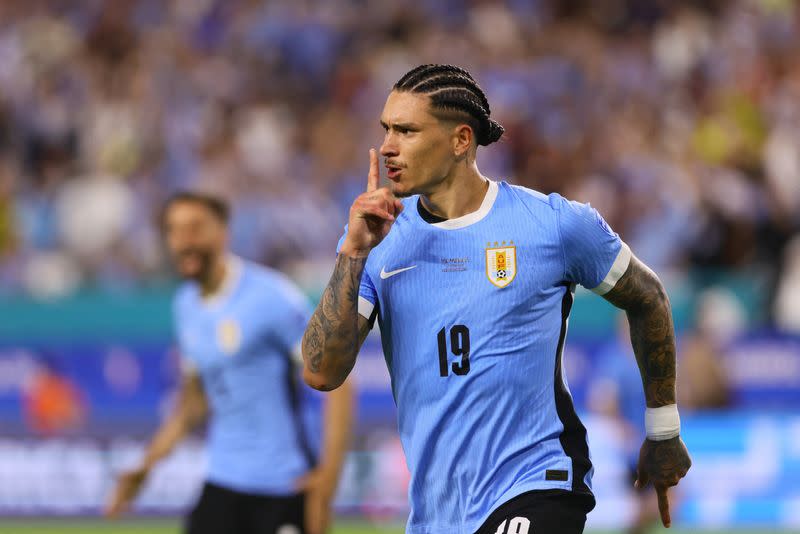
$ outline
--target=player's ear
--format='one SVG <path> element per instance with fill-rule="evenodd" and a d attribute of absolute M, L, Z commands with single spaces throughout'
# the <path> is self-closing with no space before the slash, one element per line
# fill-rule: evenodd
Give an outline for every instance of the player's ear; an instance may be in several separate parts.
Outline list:
<path fill-rule="evenodd" d="M 453 149 L 456 156 L 461 157 L 467 153 L 473 143 L 474 137 L 474 131 L 467 123 L 461 123 L 456 125 L 453 134 Z"/>

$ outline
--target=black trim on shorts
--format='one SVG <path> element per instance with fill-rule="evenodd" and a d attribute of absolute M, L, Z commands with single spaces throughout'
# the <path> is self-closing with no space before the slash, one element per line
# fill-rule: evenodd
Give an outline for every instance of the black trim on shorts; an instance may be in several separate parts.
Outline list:
<path fill-rule="evenodd" d="M 565 292 L 562 302 L 562 320 L 560 334 L 556 354 L 554 388 L 556 410 L 563 427 L 559 440 L 565 454 L 572 460 L 572 491 L 586 495 L 593 495 L 590 489 L 584 480 L 592 465 L 590 460 L 586 429 L 580 420 L 575 410 L 571 395 L 566 387 L 563 375 L 563 353 L 567 330 L 567 322 L 573 302 L 572 284 L 565 282 Z"/>

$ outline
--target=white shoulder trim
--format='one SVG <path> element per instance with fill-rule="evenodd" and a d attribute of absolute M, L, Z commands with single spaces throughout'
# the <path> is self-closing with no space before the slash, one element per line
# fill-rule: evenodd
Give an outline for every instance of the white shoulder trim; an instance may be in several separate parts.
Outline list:
<path fill-rule="evenodd" d="M 374 304 L 365 298 L 359 295 L 358 300 L 358 313 L 367 319 L 371 319 L 370 318 L 374 309 Z"/>
<path fill-rule="evenodd" d="M 623 242 L 621 248 L 609 271 L 601 283 L 590 291 L 602 296 L 612 290 L 618 281 L 626 271 L 631 259 L 632 254 L 628 245 Z"/>
<path fill-rule="evenodd" d="M 493 206 L 497 197 L 499 189 L 498 183 L 488 179 L 489 186 L 482 203 L 478 210 L 454 219 L 450 219 L 440 222 L 431 224 L 432 226 L 448 230 L 460 229 L 476 223 L 486 217 Z"/>

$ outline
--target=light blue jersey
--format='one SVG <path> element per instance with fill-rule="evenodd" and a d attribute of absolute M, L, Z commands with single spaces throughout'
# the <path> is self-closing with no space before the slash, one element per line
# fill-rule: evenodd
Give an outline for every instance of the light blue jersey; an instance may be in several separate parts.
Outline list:
<path fill-rule="evenodd" d="M 575 283 L 602 293 L 611 289 L 627 268 L 631 252 L 592 207 L 501 182 L 491 182 L 480 210 L 459 218 L 433 224 L 422 219 L 416 195 L 404 200 L 404 210 L 383 242 L 369 254 L 360 289 L 359 313 L 368 318 L 376 311 L 399 418 L 399 432 L 412 476 L 409 491 L 411 510 L 406 531 L 411 534 L 468 534 L 477 530 L 494 509 L 518 495 L 536 489 L 561 489 L 590 494 L 591 465 L 585 429 L 576 414 L 562 369 L 562 353 Z"/>
<path fill-rule="evenodd" d="M 208 481 L 236 491 L 255 494 L 281 496 L 295 494 L 294 482 L 313 466 L 315 453 L 310 440 L 310 430 L 302 421 L 300 406 L 300 379 L 292 354 L 299 354 L 298 347 L 310 314 L 308 304 L 299 290 L 283 275 L 275 271 L 231 257 L 224 286 L 219 295 L 210 299 L 202 299 L 197 284 L 187 283 L 180 288 L 174 302 L 175 319 L 180 349 L 188 370 L 200 374 L 210 409 L 208 436 Z"/>

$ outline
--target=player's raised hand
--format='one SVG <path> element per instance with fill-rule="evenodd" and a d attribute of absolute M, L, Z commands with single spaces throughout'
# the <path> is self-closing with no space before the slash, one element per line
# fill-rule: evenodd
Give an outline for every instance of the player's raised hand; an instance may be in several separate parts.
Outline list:
<path fill-rule="evenodd" d="M 394 196 L 389 188 L 380 188 L 380 177 L 378 156 L 375 149 L 370 149 L 370 165 L 366 191 L 357 197 L 350 208 L 347 236 L 341 251 L 349 255 L 365 256 L 387 236 L 396 217 L 403 209 L 402 202 Z"/>
<path fill-rule="evenodd" d="M 131 503 L 136 497 L 140 491 L 148 475 L 149 471 L 144 468 L 139 468 L 123 473 L 119 478 L 113 494 L 104 511 L 104 515 L 111 519 L 116 519 L 127 511 Z"/>
<path fill-rule="evenodd" d="M 679 435 L 671 439 L 660 441 L 645 440 L 640 450 L 635 487 L 641 489 L 652 483 L 657 494 L 659 510 L 662 522 L 668 528 L 671 524 L 668 495 L 668 488 L 677 485 L 681 479 L 685 476 L 692 464 L 688 451 Z"/>

